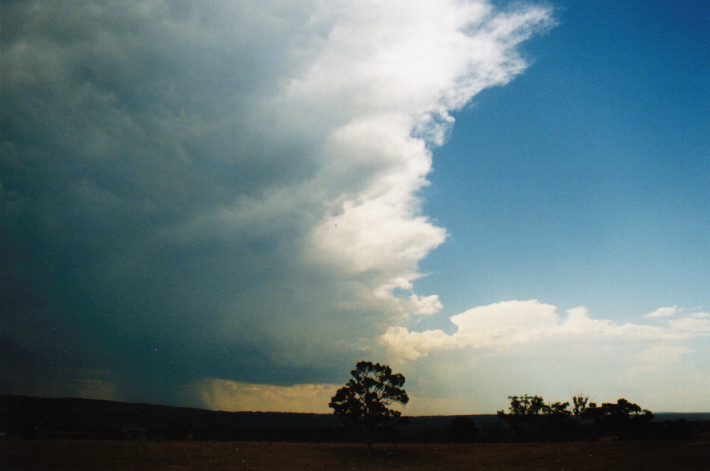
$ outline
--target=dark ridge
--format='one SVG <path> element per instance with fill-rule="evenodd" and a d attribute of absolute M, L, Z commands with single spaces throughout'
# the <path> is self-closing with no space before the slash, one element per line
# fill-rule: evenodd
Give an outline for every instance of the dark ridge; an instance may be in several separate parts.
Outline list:
<path fill-rule="evenodd" d="M 204 439 L 272 440 L 295 440 L 318 441 L 343 429 L 341 422 L 334 416 L 322 414 L 266 412 L 234 412 L 214 411 L 192 408 L 76 398 L 45 398 L 11 395 L 1 395 L 0 400 L 0 432 L 8 436 L 67 436 L 109 438 L 156 438 L 179 439 L 189 438 Z"/>

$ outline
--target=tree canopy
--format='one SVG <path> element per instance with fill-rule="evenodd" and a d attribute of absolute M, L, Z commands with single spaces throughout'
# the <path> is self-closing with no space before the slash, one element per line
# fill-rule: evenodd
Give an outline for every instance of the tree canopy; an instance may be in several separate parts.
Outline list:
<path fill-rule="evenodd" d="M 368 450 L 371 445 L 374 431 L 380 426 L 401 416 L 401 412 L 391 407 L 397 404 L 405 405 L 410 401 L 406 392 L 402 387 L 405 382 L 405 377 L 401 374 L 395 374 L 389 366 L 365 361 L 359 361 L 351 372 L 351 377 L 343 388 L 339 388 L 329 404 L 335 414 L 342 417 L 351 424 L 364 430 L 367 434 Z"/>

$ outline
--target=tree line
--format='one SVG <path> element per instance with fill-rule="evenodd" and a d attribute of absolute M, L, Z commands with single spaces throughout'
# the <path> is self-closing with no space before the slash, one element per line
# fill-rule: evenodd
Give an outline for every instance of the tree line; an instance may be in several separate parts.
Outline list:
<path fill-rule="evenodd" d="M 609 402 L 598 404 L 581 395 L 572 397 L 572 402 L 559 402 L 547 403 L 541 396 L 525 394 L 521 396 L 509 396 L 510 404 L 507 412 L 500 410 L 496 414 L 511 426 L 516 438 L 524 440 L 534 439 L 553 440 L 566 440 L 607 436 L 614 438 L 645 438 L 649 433 L 649 425 L 654 417 L 653 413 L 623 398 L 618 399 L 615 403 Z"/>
<path fill-rule="evenodd" d="M 480 429 L 471 418 L 462 416 L 453 418 L 444 432 L 417 433 L 406 429 L 406 421 L 395 406 L 404 406 L 410 401 L 404 387 L 405 376 L 396 373 L 387 365 L 365 361 L 356 364 L 347 383 L 335 393 L 329 405 L 353 434 L 361 437 L 368 444 L 368 453 L 376 439 L 396 440 L 397 430 L 411 441 L 459 441 L 563 441 L 607 437 L 615 439 L 670 438 L 686 438 L 693 433 L 691 427 L 683 421 L 673 424 L 651 424 L 654 417 L 652 412 L 621 397 L 615 402 L 596 403 L 581 395 L 573 396 L 571 402 L 546 402 L 540 395 L 509 396 L 510 404 L 507 410 L 499 410 L 496 415 L 504 422 L 493 425 L 489 424 Z"/>

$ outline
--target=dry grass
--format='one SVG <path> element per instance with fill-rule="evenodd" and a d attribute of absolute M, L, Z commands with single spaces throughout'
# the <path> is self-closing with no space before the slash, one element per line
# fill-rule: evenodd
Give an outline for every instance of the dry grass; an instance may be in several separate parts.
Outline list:
<path fill-rule="evenodd" d="M 676 470 L 710 470 L 710 441 L 680 442 L 586 442 L 551 444 L 412 444 L 376 445 L 371 461 L 367 459 L 365 446 L 351 444 L 172 441 L 124 440 L 13 440 L 0 440 L 0 468 L 15 470 L 53 469 L 92 470 L 219 470 L 240 469 L 263 470 L 320 470 L 324 469 L 347 470 L 565 470 Z"/>

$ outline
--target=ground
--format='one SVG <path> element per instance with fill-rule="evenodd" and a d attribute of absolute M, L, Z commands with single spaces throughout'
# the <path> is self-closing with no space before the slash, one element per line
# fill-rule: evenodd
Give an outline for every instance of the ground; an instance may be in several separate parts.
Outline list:
<path fill-rule="evenodd" d="M 603 470 L 612 469 L 635 470 L 710 470 L 710 440 L 674 442 L 628 442 L 610 441 L 543 444 L 377 444 L 369 463 L 366 454 L 366 447 L 359 444 L 177 441 L 123 440 L 28 440 L 0 439 L 0 469 L 16 470 L 55 469 L 91 470 L 227 470 L 232 469 L 275 470 L 441 470 Z"/>

